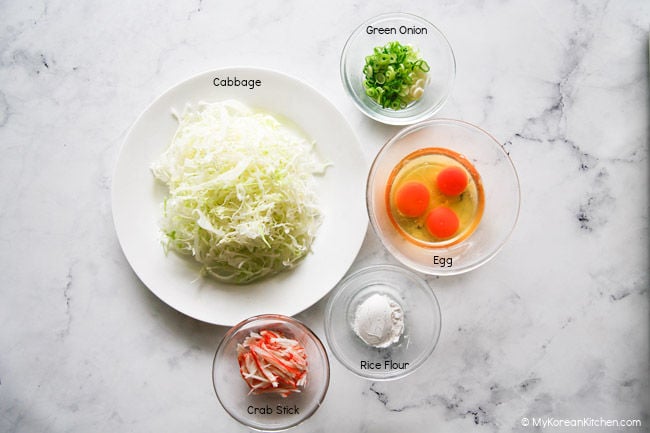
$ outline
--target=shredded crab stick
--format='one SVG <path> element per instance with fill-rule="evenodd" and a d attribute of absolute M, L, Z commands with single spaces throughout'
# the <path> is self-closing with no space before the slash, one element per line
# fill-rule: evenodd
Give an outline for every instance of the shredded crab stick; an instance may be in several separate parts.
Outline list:
<path fill-rule="evenodd" d="M 263 330 L 258 333 L 253 332 L 237 347 L 238 359 L 241 375 L 250 388 L 250 393 L 255 394 L 274 392 L 286 397 L 292 392 L 300 392 L 299 388 L 307 383 L 307 356 L 304 348 L 295 340 L 287 338 L 277 331 Z"/>

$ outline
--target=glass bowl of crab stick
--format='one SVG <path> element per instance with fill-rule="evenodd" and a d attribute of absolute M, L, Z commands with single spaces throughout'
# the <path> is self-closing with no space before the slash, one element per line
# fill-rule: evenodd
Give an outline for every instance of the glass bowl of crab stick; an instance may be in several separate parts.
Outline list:
<path fill-rule="evenodd" d="M 367 183 L 367 207 L 371 225 L 385 247 L 396 259 L 412 269 L 429 275 L 455 275 L 475 269 L 492 259 L 502 248 L 510 236 L 517 222 L 520 204 L 520 190 L 518 176 L 509 155 L 498 141 L 483 129 L 463 121 L 448 119 L 433 119 L 404 128 L 386 143 L 378 153 L 371 167 Z"/>
<path fill-rule="evenodd" d="M 316 335 L 302 323 L 290 317 L 279 315 L 269 314 L 249 318 L 236 325 L 227 332 L 216 352 L 212 370 L 213 386 L 219 401 L 228 414 L 245 426 L 259 431 L 282 431 L 300 424 L 315 413 L 323 401 L 329 385 L 329 361 L 324 346 Z"/>

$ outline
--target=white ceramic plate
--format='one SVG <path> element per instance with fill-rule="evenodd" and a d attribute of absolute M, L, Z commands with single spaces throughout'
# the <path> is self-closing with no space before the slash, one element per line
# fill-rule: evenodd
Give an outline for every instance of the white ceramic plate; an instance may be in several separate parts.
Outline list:
<path fill-rule="evenodd" d="M 229 68 L 203 73 L 176 85 L 153 102 L 135 122 L 122 147 L 114 175 L 112 189 L 113 217 L 118 237 L 126 258 L 140 279 L 161 300 L 182 313 L 209 323 L 231 326 L 251 316 L 268 313 L 292 316 L 314 304 L 333 288 L 351 265 L 363 241 L 367 226 L 364 189 L 367 166 L 361 154 L 357 138 L 343 117 L 329 101 L 312 88 L 298 80 L 274 71 L 251 68 Z M 319 206 L 324 216 L 311 252 L 296 268 L 249 285 L 228 285 L 208 277 L 199 277 L 200 266 L 192 258 L 182 257 L 174 253 L 164 254 L 158 223 L 161 212 L 160 205 L 168 188 L 155 180 L 150 171 L 150 164 L 167 148 L 178 124 L 171 113 L 173 108 L 180 113 L 186 105 L 206 101 L 218 101 L 230 98 L 236 99 L 254 108 L 258 108 L 291 120 L 308 136 L 315 141 L 317 151 L 323 159 L 333 163 L 324 176 L 318 178 Z M 261 85 L 252 90 L 247 87 L 217 87 L 212 83 L 216 77 L 261 80 Z"/>

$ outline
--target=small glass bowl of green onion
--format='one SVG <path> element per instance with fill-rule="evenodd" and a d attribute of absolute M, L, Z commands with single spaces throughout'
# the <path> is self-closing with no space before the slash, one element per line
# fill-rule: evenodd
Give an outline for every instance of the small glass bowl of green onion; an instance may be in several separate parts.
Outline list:
<path fill-rule="evenodd" d="M 343 50 L 340 67 L 343 84 L 357 106 L 366 115 L 380 122 L 395 125 L 408 125 L 431 117 L 444 105 L 452 87 L 456 70 L 454 54 L 449 43 L 441 31 L 425 19 L 406 13 L 392 13 L 378 16 L 367 21 L 358 27 L 349 38 Z"/>

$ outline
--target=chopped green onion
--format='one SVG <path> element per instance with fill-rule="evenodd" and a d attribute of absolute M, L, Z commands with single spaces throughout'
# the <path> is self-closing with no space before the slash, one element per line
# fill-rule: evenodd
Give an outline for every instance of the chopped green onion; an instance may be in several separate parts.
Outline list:
<path fill-rule="evenodd" d="M 396 110 L 403 109 L 423 95 L 422 91 L 414 92 L 415 88 L 425 89 L 427 81 L 427 74 L 430 70 L 429 64 L 419 57 L 419 51 L 408 45 L 403 45 L 395 41 L 387 44 L 382 47 L 374 47 L 373 54 L 365 57 L 365 64 L 363 71 L 365 78 L 363 85 L 367 96 L 385 108 Z"/>

